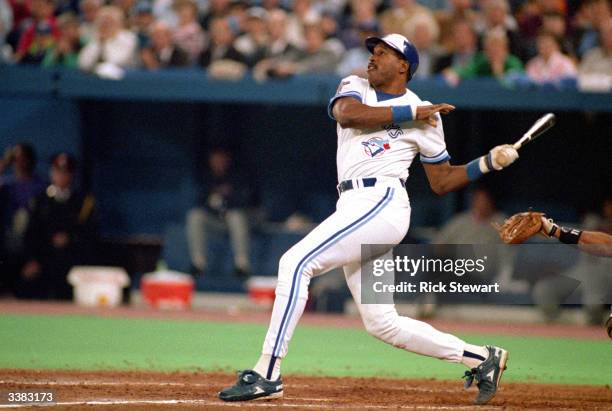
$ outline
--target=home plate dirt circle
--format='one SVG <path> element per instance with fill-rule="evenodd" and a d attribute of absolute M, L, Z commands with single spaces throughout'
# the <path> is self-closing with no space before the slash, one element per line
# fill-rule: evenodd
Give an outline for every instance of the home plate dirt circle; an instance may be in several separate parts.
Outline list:
<path fill-rule="evenodd" d="M 0 391 L 53 390 L 56 396 L 56 405 L 52 409 L 123 410 L 194 409 L 219 410 L 225 409 L 286 410 L 379 410 L 414 409 L 428 410 L 473 409 L 472 402 L 476 394 L 475 390 L 463 391 L 462 381 L 411 380 L 358 378 L 333 378 L 289 375 L 285 376 L 285 397 L 278 400 L 241 403 L 224 403 L 217 399 L 216 394 L 220 389 L 234 382 L 237 376 L 224 373 L 187 372 L 163 373 L 144 371 L 102 371 L 98 372 L 31 370 L 0 370 Z M 604 409 L 612 407 L 612 388 L 605 386 L 559 385 L 527 383 L 504 383 L 497 396 L 485 407 L 478 409 Z M 31 405 L 23 406 L 4 402 L 0 409 L 43 409 Z"/>

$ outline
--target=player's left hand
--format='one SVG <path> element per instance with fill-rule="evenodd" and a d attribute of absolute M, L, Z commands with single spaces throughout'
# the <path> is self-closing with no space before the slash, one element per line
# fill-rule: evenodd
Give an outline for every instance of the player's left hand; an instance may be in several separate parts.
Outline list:
<path fill-rule="evenodd" d="M 491 159 L 491 163 L 494 169 L 499 171 L 507 167 L 512 164 L 515 160 L 519 158 L 518 152 L 512 145 L 508 144 L 498 146 L 494 147 L 490 152 Z"/>
<path fill-rule="evenodd" d="M 418 106 L 416 112 L 416 120 L 420 120 L 424 121 L 428 124 L 433 127 L 437 127 L 437 119 L 435 115 L 436 113 L 447 114 L 454 110 L 456 107 L 446 103 L 439 103 L 441 104 L 426 105 Z"/>

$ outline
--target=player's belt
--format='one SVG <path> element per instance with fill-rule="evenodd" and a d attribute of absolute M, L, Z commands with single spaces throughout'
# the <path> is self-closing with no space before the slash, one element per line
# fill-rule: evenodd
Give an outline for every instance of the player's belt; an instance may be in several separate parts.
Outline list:
<path fill-rule="evenodd" d="M 355 188 L 359 188 L 372 187 L 376 185 L 377 181 L 377 177 L 366 178 L 356 179 L 356 186 L 352 180 L 345 180 L 339 183 L 337 187 L 339 193 L 342 193 L 351 190 Z M 405 179 L 398 178 L 403 187 L 405 184 Z"/>

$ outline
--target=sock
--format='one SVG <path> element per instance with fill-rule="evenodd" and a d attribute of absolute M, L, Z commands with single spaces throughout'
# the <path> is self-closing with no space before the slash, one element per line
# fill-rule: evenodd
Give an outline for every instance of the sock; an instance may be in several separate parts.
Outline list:
<path fill-rule="evenodd" d="M 280 376 L 280 372 L 281 358 L 276 357 L 272 357 L 271 355 L 262 354 L 259 359 L 253 370 L 258 373 L 265 378 L 272 381 L 276 381 Z"/>
<path fill-rule="evenodd" d="M 489 354 L 487 349 L 483 346 L 477 346 L 470 344 L 465 344 L 463 355 L 461 363 L 465 365 L 469 368 L 475 368 L 488 358 Z"/>

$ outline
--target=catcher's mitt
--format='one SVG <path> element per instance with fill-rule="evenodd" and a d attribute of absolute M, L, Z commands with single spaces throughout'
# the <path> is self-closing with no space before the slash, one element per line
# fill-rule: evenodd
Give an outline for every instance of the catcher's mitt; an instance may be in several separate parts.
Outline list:
<path fill-rule="evenodd" d="M 498 232 L 503 242 L 509 244 L 520 244 L 524 242 L 532 236 L 538 233 L 542 228 L 542 217 L 545 213 L 529 211 L 515 214 L 506 220 L 502 226 L 495 224 L 493 226 Z"/>

